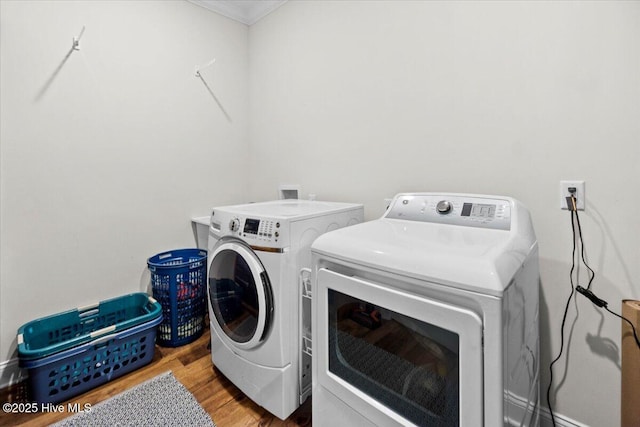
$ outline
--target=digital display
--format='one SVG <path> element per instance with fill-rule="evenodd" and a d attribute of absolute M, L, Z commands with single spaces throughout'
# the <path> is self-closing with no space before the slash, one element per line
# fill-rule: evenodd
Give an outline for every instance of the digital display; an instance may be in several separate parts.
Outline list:
<path fill-rule="evenodd" d="M 245 221 L 244 229 L 244 233 L 256 234 L 257 235 L 260 222 L 260 220 L 247 218 Z"/>
<path fill-rule="evenodd" d="M 494 218 L 496 210 L 496 206 L 488 204 L 478 204 L 464 203 L 462 209 L 461 216 L 464 216 L 478 218 L 485 218 L 489 219 Z"/>

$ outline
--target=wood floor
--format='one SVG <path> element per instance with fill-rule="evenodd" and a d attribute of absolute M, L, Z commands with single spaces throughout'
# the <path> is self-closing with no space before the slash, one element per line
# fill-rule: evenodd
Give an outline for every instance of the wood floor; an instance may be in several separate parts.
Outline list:
<path fill-rule="evenodd" d="M 93 405 L 167 371 L 172 371 L 174 375 L 195 397 L 201 405 L 211 416 L 217 427 L 254 426 L 311 426 L 311 399 L 307 399 L 305 403 L 286 420 L 282 421 L 254 403 L 218 371 L 212 365 L 208 347 L 210 338 L 208 329 L 202 337 L 188 345 L 176 348 L 167 348 L 156 346 L 154 358 L 149 365 L 103 385 L 64 403 L 78 403 L 82 405 L 89 403 Z M 72 414 L 66 413 L 10 414 L 0 411 L 0 426 L 47 426 Z M 27 402 L 27 386 L 22 383 L 0 391 L 0 403 Z"/>

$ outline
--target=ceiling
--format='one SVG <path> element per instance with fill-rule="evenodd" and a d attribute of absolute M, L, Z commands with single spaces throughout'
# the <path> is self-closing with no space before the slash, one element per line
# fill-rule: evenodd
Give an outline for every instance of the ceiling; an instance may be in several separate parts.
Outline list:
<path fill-rule="evenodd" d="M 285 3 L 288 0 L 188 0 L 190 2 L 250 26 Z"/>

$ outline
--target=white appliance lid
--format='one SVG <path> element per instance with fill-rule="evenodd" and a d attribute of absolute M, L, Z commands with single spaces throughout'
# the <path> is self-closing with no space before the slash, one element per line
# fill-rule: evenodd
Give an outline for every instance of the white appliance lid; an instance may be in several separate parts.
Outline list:
<path fill-rule="evenodd" d="M 347 261 L 363 266 L 417 279 L 492 295 L 501 296 L 527 256 L 537 244 L 534 235 L 519 235 L 513 231 L 500 230 L 383 218 L 330 232 L 321 236 L 312 244 L 312 251 L 317 254 Z"/>

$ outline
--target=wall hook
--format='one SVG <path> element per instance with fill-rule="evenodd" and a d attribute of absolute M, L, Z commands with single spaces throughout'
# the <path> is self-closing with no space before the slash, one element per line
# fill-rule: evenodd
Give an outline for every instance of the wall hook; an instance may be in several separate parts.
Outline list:
<path fill-rule="evenodd" d="M 36 96 L 33 102 L 38 102 L 44 95 L 45 93 L 57 76 L 62 68 L 74 51 L 78 51 L 80 49 L 79 44 L 80 39 L 85 31 L 85 26 L 83 26 L 80 33 L 77 37 L 73 37 L 72 42 L 72 46 L 65 56 L 44 85 L 40 90 Z"/>
<path fill-rule="evenodd" d="M 201 69 L 202 70 L 212 65 L 216 62 L 215 58 L 201 68 L 197 66 L 195 68 L 195 76 L 200 79 L 205 86 L 207 90 L 213 98 L 229 122 L 232 122 L 232 120 L 222 104 L 204 78 L 201 73 Z"/>
<path fill-rule="evenodd" d="M 80 50 L 79 43 L 80 39 L 82 36 L 85 30 L 85 26 L 83 26 L 80 33 L 77 37 L 73 37 L 72 46 L 72 50 Z"/>
<path fill-rule="evenodd" d="M 200 71 L 212 65 L 216 62 L 216 58 L 214 58 L 208 63 L 202 67 L 198 67 L 196 64 L 195 71 L 195 76 L 197 77 L 201 77 Z"/>

